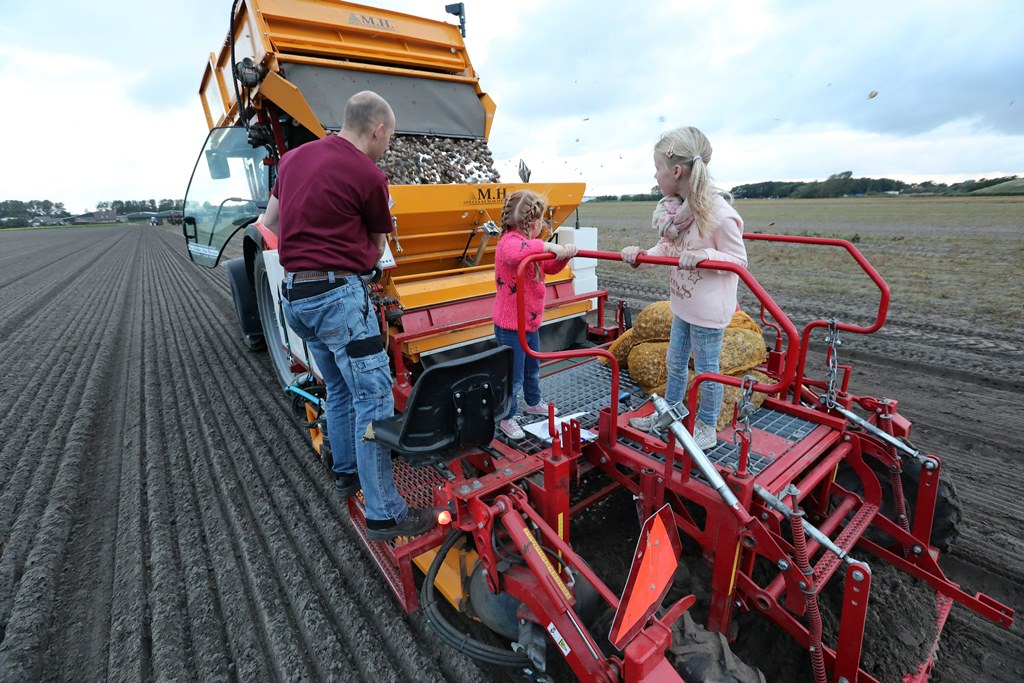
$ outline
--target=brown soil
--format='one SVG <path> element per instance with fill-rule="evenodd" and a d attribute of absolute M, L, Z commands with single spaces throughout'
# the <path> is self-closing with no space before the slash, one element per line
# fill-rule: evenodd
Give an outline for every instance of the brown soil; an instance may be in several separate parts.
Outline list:
<path fill-rule="evenodd" d="M 0 399 L 0 637 L 0 680 L 263 680 L 486 681 L 496 676 L 441 645 L 416 616 L 405 616 L 354 535 L 306 441 L 293 425 L 267 356 L 244 350 L 223 271 L 200 270 L 187 260 L 178 228 L 115 227 L 0 232 L 0 351 L 5 359 Z M 947 318 L 937 327 L 928 316 L 901 312 L 875 341 L 849 340 L 842 358 L 853 361 L 856 393 L 893 396 L 914 424 L 915 444 L 942 457 L 946 473 L 955 479 L 965 508 L 961 539 L 941 563 L 956 581 L 1019 609 L 1024 605 L 1024 512 L 1018 401 L 1024 332 L 1014 327 L 969 327 Z M 1019 622 L 1005 632 L 956 605 L 943 636 L 934 680 L 1015 682 L 1024 679 L 1024 632 Z M 618 296 L 640 302 L 649 293 L 632 290 L 636 283 L 601 279 Z M 610 555 L 628 557 L 633 550 L 625 542 Z M 622 571 L 611 557 L 602 572 Z"/>

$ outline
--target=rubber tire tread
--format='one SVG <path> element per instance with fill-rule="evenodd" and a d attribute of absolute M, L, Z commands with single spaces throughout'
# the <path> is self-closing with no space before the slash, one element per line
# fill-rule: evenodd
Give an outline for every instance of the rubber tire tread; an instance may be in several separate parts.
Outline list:
<path fill-rule="evenodd" d="M 936 499 L 930 543 L 943 552 L 948 552 L 958 539 L 963 515 L 960 497 L 953 482 L 946 476 L 940 478 Z M 919 488 L 922 465 L 918 461 L 905 460 L 902 475 L 909 513 L 912 515 L 916 501 L 916 492 Z"/>
<path fill-rule="evenodd" d="M 760 670 L 745 663 L 733 653 L 725 636 L 719 633 L 709 632 L 695 622 L 687 611 L 673 626 L 673 640 L 671 648 L 667 654 L 676 670 L 686 683 L 766 683 L 766 679 Z"/>
<path fill-rule="evenodd" d="M 226 272 L 230 287 L 232 299 L 243 342 L 250 351 L 258 352 L 266 350 L 266 345 L 262 330 L 262 326 L 256 296 L 247 278 L 244 259 L 238 258 L 224 262 L 223 266 Z"/>

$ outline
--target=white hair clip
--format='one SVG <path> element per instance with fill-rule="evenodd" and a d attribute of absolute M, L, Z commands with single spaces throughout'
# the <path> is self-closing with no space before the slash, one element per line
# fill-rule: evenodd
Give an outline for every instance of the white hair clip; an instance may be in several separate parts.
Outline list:
<path fill-rule="evenodd" d="M 698 161 L 702 161 L 702 157 L 700 155 L 696 155 L 692 158 L 691 163 L 694 163 Z"/>

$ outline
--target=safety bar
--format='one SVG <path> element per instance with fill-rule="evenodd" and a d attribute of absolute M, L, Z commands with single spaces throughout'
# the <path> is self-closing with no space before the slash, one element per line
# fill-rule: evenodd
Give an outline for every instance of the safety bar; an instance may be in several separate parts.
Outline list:
<path fill-rule="evenodd" d="M 831 246 L 844 248 L 878 288 L 880 293 L 879 306 L 874 323 L 866 327 L 837 322 L 836 329 L 861 334 L 870 334 L 881 328 L 886 319 L 891 294 L 888 285 L 877 271 L 850 241 L 835 238 L 745 233 L 744 239 L 763 241 Z M 802 385 L 805 375 L 805 366 L 810 336 L 814 329 L 828 326 L 829 322 L 825 320 L 814 320 L 807 324 L 803 331 L 801 339 L 799 363 L 797 367 L 797 386 Z M 799 402 L 798 392 L 794 392 L 794 404 Z"/>
<path fill-rule="evenodd" d="M 729 262 L 708 260 L 699 263 L 698 268 L 734 272 L 780 324 L 788 341 L 782 377 L 777 384 L 756 383 L 753 387 L 754 391 L 785 396 L 796 375 L 796 364 L 799 352 L 796 327 L 746 268 Z M 600 348 L 545 352 L 534 351 L 527 346 L 525 326 L 525 280 L 527 270 L 533 262 L 554 259 L 555 255 L 547 251 L 525 257 L 517 269 L 517 319 L 520 344 L 528 355 L 543 360 L 551 360 L 594 356 L 607 358 L 613 370 L 609 408 L 616 414 L 616 401 L 619 394 L 619 363 L 609 351 Z M 577 257 L 621 261 L 621 255 L 616 252 L 581 250 Z M 655 265 L 678 266 L 678 259 L 640 255 L 636 262 Z M 719 374 L 703 373 L 694 380 L 698 383 L 703 377 L 712 378 L 722 383 L 742 387 L 742 379 Z M 617 437 L 616 421 L 612 420 L 610 438 L 614 441 Z M 695 405 L 691 405 L 691 413 L 695 413 Z"/>

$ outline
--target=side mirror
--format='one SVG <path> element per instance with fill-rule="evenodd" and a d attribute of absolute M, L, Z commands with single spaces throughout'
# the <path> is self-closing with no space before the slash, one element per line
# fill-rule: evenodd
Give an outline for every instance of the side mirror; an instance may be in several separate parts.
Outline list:
<path fill-rule="evenodd" d="M 206 150 L 206 156 L 211 178 L 216 180 L 225 179 L 230 177 L 230 169 L 228 163 L 227 158 L 220 154 L 214 150 Z"/>
<path fill-rule="evenodd" d="M 182 229 L 184 237 L 188 240 L 197 240 L 196 227 L 196 220 L 194 216 L 184 216 L 182 220 Z M 190 236 L 188 229 L 190 225 L 192 229 Z"/>

